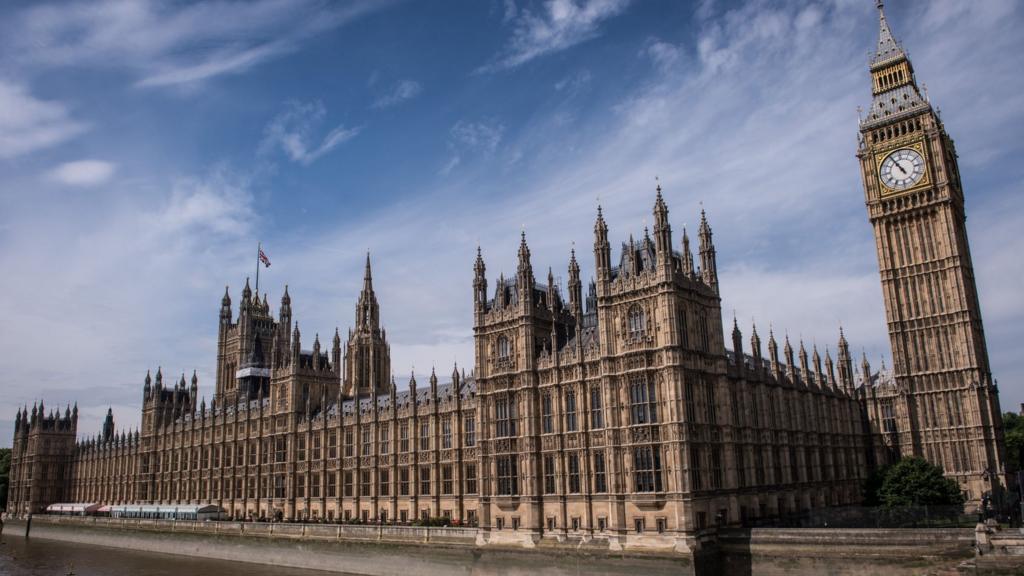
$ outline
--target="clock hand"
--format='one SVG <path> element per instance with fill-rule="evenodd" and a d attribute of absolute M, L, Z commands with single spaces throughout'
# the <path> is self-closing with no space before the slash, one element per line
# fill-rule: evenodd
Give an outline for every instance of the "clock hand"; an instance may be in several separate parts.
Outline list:
<path fill-rule="evenodd" d="M 907 175 L 908 174 L 906 170 L 902 168 L 902 166 L 898 163 L 900 162 L 894 162 L 894 165 L 905 175 Z"/>

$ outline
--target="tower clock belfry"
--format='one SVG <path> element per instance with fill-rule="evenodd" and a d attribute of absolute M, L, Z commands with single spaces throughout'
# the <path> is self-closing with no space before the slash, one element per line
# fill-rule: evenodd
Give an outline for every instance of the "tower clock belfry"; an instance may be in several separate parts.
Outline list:
<path fill-rule="evenodd" d="M 878 48 L 870 61 L 873 101 L 861 123 L 858 152 L 869 218 L 874 230 L 895 376 L 896 447 L 899 456 L 921 456 L 943 467 L 947 475 L 957 480 L 970 499 L 976 502 L 987 495 L 998 497 L 1005 484 L 1002 427 L 997 388 L 992 379 L 966 229 L 964 197 L 954 144 L 935 109 L 919 90 L 911 61 L 891 32 L 880 1 Z"/>

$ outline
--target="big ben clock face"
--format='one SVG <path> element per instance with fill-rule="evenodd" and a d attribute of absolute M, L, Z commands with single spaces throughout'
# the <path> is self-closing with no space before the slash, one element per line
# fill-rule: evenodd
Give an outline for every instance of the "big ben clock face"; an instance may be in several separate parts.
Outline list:
<path fill-rule="evenodd" d="M 907 189 L 919 183 L 924 175 L 924 160 L 918 151 L 911 149 L 899 149 L 888 155 L 880 165 L 879 174 L 882 183 L 891 190 L 898 191 Z"/>

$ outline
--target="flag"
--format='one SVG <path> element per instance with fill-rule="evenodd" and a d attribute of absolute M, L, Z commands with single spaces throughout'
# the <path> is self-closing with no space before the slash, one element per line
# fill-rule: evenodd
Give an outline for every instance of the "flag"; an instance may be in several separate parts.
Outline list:
<path fill-rule="evenodd" d="M 259 259 L 266 267 L 270 267 L 271 263 L 269 259 L 260 247 L 259 252 Z"/>

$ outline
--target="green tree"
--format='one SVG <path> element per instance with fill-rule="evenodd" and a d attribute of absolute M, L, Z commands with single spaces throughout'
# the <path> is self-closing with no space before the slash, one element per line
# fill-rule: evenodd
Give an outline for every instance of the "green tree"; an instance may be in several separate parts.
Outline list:
<path fill-rule="evenodd" d="M 11 457 L 11 449 L 3 447 L 0 451 L 0 511 L 6 510 L 9 481 L 9 476 Z"/>
<path fill-rule="evenodd" d="M 893 507 L 929 505 L 952 506 L 963 506 L 964 497 L 956 481 L 944 477 L 942 468 L 932 464 L 921 458 L 905 458 L 888 469 L 878 491 L 878 499 L 883 506 Z"/>
<path fill-rule="evenodd" d="M 1010 471 L 1021 470 L 1021 463 L 1022 450 L 1024 450 L 1024 417 L 1012 412 L 1008 412 L 1003 414 L 1004 435 L 1006 450 L 1006 458 L 1008 467 Z"/>

